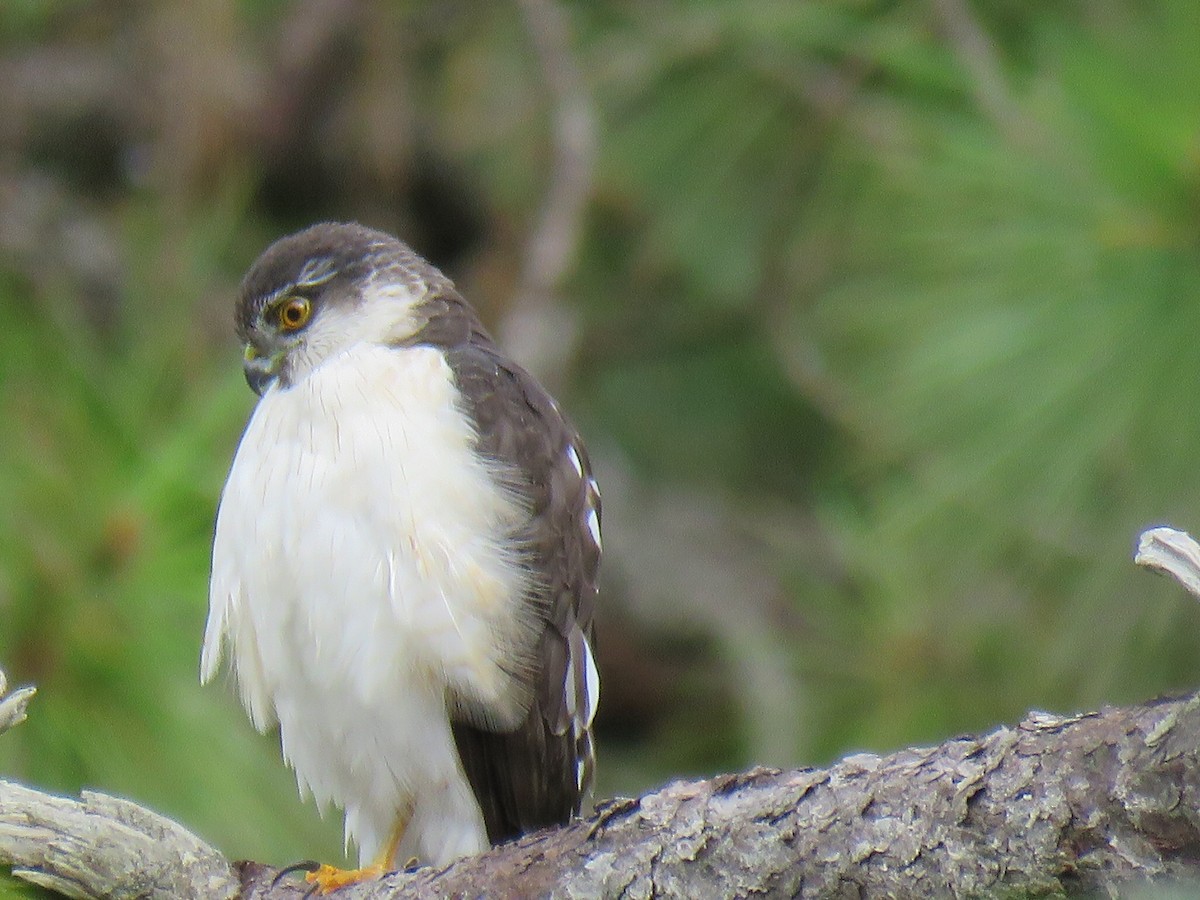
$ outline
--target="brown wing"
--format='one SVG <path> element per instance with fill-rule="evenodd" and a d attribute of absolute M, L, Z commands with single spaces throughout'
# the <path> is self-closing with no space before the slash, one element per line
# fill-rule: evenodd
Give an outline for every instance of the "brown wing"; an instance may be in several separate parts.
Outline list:
<path fill-rule="evenodd" d="M 462 764 L 483 812 L 490 840 L 493 844 L 539 828 L 564 823 L 579 812 L 582 798 L 590 787 L 594 762 L 590 720 L 597 700 L 593 655 L 593 616 L 598 580 L 600 500 L 582 442 L 550 396 L 528 373 L 503 357 L 460 297 L 448 292 L 425 302 L 426 326 L 413 342 L 439 345 L 447 355 L 467 411 L 477 425 L 479 450 L 511 469 L 529 504 L 530 517 L 525 531 L 513 537 L 523 547 L 541 596 L 528 598 L 544 620 L 535 654 L 531 705 L 523 723 L 514 731 L 496 733 L 462 721 L 451 723 Z"/>

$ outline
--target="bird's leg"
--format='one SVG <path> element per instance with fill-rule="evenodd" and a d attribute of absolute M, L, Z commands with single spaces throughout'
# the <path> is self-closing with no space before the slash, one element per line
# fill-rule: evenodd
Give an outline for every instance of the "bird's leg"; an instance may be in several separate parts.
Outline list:
<path fill-rule="evenodd" d="M 380 877 L 392 870 L 394 857 L 404 834 L 410 818 L 410 814 L 406 813 L 398 817 L 380 854 L 371 865 L 356 869 L 340 869 L 325 863 L 306 874 L 305 880 L 312 885 L 318 895 L 328 894 L 348 885 Z"/>

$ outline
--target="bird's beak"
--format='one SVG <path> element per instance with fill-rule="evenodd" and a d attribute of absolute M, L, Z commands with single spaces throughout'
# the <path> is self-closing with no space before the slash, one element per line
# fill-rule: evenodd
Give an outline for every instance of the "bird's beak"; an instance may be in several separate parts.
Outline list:
<path fill-rule="evenodd" d="M 282 363 L 284 354 L 280 352 L 269 356 L 263 355 L 253 343 L 248 343 L 245 348 L 243 359 L 243 369 L 248 384 L 257 395 L 261 396 L 264 392 L 277 377 Z"/>

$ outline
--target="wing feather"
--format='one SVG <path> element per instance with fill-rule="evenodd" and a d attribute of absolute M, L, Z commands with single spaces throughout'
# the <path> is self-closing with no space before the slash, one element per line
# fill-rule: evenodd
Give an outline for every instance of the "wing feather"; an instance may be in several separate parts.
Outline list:
<path fill-rule="evenodd" d="M 503 356 L 461 298 L 448 290 L 426 301 L 427 325 L 412 342 L 439 345 L 447 355 L 466 409 L 477 430 L 478 449 L 513 474 L 514 486 L 525 498 L 530 517 L 511 539 L 533 574 L 531 594 L 525 601 L 542 621 L 534 654 L 530 706 L 522 724 L 510 731 L 490 730 L 468 721 L 452 722 L 456 745 L 493 843 L 566 821 L 578 813 L 594 767 L 591 725 L 599 693 L 599 679 L 594 660 L 593 614 L 598 585 L 600 500 L 581 439 L 547 392 L 529 374 Z"/>

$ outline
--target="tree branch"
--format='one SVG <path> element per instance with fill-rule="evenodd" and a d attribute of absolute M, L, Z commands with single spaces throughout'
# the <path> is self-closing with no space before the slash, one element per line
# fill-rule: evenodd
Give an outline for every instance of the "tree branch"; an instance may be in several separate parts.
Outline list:
<path fill-rule="evenodd" d="M 755 893 L 804 897 L 993 895 L 999 893 L 1102 893 L 1129 882 L 1200 877 L 1200 695 L 1064 718 L 1035 712 L 1017 727 L 884 756 L 857 754 L 827 769 L 758 770 L 706 780 L 675 783 L 638 799 L 610 802 L 588 819 L 525 838 L 439 870 L 420 869 L 353 886 L 338 894 L 346 899 L 441 896 L 728 896 Z M 232 896 L 227 866 L 216 853 L 181 828 L 124 801 L 89 793 L 80 802 L 56 798 L 0 782 L 0 859 L 14 864 L 22 877 L 80 896 Z M 292 880 L 272 885 L 278 870 L 253 863 L 238 864 L 244 897 L 300 897 L 307 886 Z"/>
<path fill-rule="evenodd" d="M 966 0 L 934 0 L 933 4 L 949 40 L 951 47 L 968 76 L 968 82 L 978 106 L 1009 137 L 1019 137 L 1029 126 L 1009 88 L 997 50 Z"/>
<path fill-rule="evenodd" d="M 677 782 L 636 799 L 611 801 L 586 820 L 529 836 L 439 869 L 421 868 L 350 886 L 337 894 L 343 900 L 413 897 L 644 896 L 934 897 L 1015 894 L 1113 895 L 1127 885 L 1184 881 L 1200 884 L 1200 692 L 1189 696 L 1066 718 L 1034 711 L 1018 726 L 882 756 L 856 753 L 826 769 L 757 770 L 705 780 Z M 260 863 L 229 864 L 219 853 L 175 823 L 125 800 L 89 792 L 74 801 L 0 780 L 0 863 L 13 865 L 14 875 L 72 897 L 301 898 L 308 886 Z M 1200 569 L 1200 546 L 1182 533 L 1157 529 L 1143 536 L 1137 561 L 1186 579 Z M 6 698 L 0 673 L 0 722 L 18 723 L 33 690 L 23 689 Z"/>
<path fill-rule="evenodd" d="M 570 23 L 564 10 L 552 0 L 518 0 L 529 38 L 537 55 L 551 104 L 553 153 L 546 192 L 536 225 L 529 238 L 522 274 L 511 307 L 500 327 L 503 343 L 514 357 L 524 360 L 529 369 L 552 388 L 563 380 L 565 369 L 574 352 L 578 329 L 575 314 L 557 301 L 557 294 L 576 255 L 583 228 L 583 218 L 591 190 L 596 148 L 594 109 L 581 72 L 573 54 Z"/>
<path fill-rule="evenodd" d="M 1187 533 L 1163 526 L 1149 529 L 1140 536 L 1135 561 L 1138 565 L 1170 575 L 1176 579 L 1186 591 L 1194 597 L 1200 598 L 1200 545 Z"/>
<path fill-rule="evenodd" d="M 0 734 L 19 724 L 25 720 L 27 708 L 30 701 L 36 693 L 36 688 L 30 686 L 17 689 L 9 695 L 7 691 L 7 679 L 3 671 L 0 671 Z"/>
<path fill-rule="evenodd" d="M 231 898 L 238 895 L 240 886 L 233 869 L 222 855 L 176 823 L 128 801 L 88 791 L 78 800 L 61 798 L 0 779 L 0 863 L 13 866 L 13 875 L 71 898 L 135 898 L 176 897 Z M 7 678 L 0 670 L 0 734 L 24 721 L 27 706 L 37 690 L 26 686 L 7 695 Z"/>
<path fill-rule="evenodd" d="M 78 800 L 58 797 L 0 780 L 0 862 L 12 865 L 14 875 L 72 898 L 225 898 L 238 897 L 241 885 L 231 864 L 218 852 L 177 823 L 126 800 L 88 791 Z"/>

